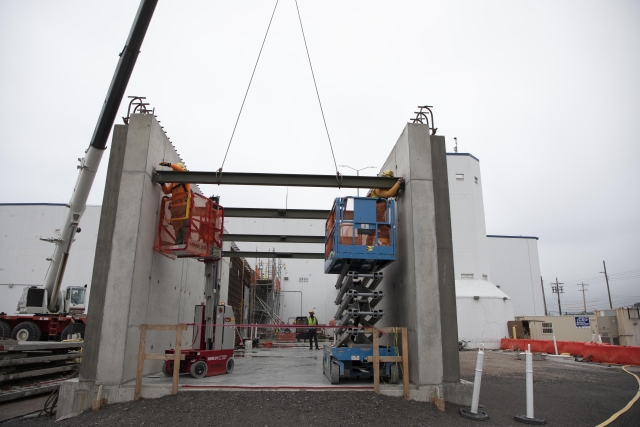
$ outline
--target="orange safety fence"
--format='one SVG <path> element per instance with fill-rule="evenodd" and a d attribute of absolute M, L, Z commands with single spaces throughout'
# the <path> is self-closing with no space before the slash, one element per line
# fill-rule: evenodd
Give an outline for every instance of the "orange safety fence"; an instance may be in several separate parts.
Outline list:
<path fill-rule="evenodd" d="M 558 353 L 567 353 L 573 355 L 578 355 L 593 362 L 608 363 L 640 366 L 640 347 L 636 346 L 621 346 L 606 344 L 586 342 L 562 341 L 557 340 Z M 530 344 L 532 352 L 544 352 L 550 354 L 555 354 L 554 342 L 551 340 L 540 340 L 522 339 L 502 338 L 500 349 L 505 350 L 526 350 Z"/>

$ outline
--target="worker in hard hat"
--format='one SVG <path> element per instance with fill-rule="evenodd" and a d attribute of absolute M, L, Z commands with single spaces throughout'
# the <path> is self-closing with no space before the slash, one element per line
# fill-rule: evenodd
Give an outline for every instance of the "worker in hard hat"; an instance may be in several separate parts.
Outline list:
<path fill-rule="evenodd" d="M 315 340 L 315 346 L 316 350 L 319 350 L 317 334 L 317 328 L 308 328 L 310 346 L 309 350 L 313 350 L 313 340 Z M 306 323 L 310 326 L 318 326 L 318 321 L 316 316 L 315 318 L 315 313 L 312 308 L 309 312 L 309 316 Z"/>
<path fill-rule="evenodd" d="M 372 189 L 368 192 L 367 197 L 371 197 L 379 199 L 376 205 L 376 219 L 378 222 L 382 222 L 386 221 L 386 206 L 385 199 L 395 197 L 404 182 L 404 178 L 399 178 L 395 184 L 389 189 L 382 189 L 376 188 Z M 378 245 L 386 246 L 390 246 L 390 226 L 386 225 L 378 225 Z M 379 175 L 383 177 L 394 177 L 393 171 L 389 170 L 385 170 Z M 374 236 L 370 234 L 367 238 L 366 244 L 370 246 L 374 246 Z"/>
<path fill-rule="evenodd" d="M 188 210 L 191 199 L 191 186 L 187 183 L 170 183 L 162 185 L 162 191 L 166 194 L 171 194 L 171 202 L 170 206 L 171 216 L 171 224 L 174 231 L 176 245 L 184 245 L 189 231 L 189 214 Z M 162 162 L 158 165 L 169 167 L 175 171 L 179 171 L 183 172 L 187 171 L 186 167 L 181 163 L 174 163 Z"/>
<path fill-rule="evenodd" d="M 390 188 L 386 190 L 377 188 L 372 189 L 367 193 L 367 197 L 380 198 L 386 198 L 395 197 L 404 182 L 404 178 L 399 178 L 395 184 Z M 385 177 L 394 177 L 393 171 L 389 170 L 385 170 L 378 176 Z"/>

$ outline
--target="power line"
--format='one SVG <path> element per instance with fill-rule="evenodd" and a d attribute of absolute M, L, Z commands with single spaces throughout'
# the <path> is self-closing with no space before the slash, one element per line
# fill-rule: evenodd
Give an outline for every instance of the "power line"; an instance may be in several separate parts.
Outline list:
<path fill-rule="evenodd" d="M 617 301 L 622 300 L 630 300 L 634 299 L 638 300 L 640 299 L 640 295 L 633 295 L 630 294 L 626 295 L 617 295 L 613 297 L 612 298 Z M 603 299 L 604 300 L 607 300 L 607 297 L 602 297 L 600 298 L 596 298 L 585 301 L 589 304 L 596 303 L 601 303 Z M 578 301 L 568 301 L 570 302 L 565 302 L 565 305 L 578 305 L 582 304 Z"/>
<path fill-rule="evenodd" d="M 630 270 L 622 272 L 610 274 L 608 276 L 610 280 L 614 278 L 619 280 L 624 279 L 631 279 L 640 278 L 640 269 L 636 269 L 634 270 Z M 576 284 L 579 282 L 604 282 L 605 280 L 603 276 L 588 277 L 590 278 L 578 279 L 566 280 L 566 284 Z"/>

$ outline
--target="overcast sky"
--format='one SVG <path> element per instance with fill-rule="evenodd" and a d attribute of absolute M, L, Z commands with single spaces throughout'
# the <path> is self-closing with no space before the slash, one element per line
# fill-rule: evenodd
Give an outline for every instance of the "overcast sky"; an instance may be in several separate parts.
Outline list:
<path fill-rule="evenodd" d="M 546 285 L 556 277 L 565 284 L 564 307 L 581 310 L 580 278 L 590 284 L 587 296 L 591 309 L 608 307 L 601 262 L 606 259 L 615 306 L 640 301 L 640 59 L 640 1 L 299 1 L 299 6 L 337 163 L 355 167 L 380 166 L 418 105 L 433 105 L 438 134 L 446 136 L 448 150 L 453 151 L 453 136 L 458 138 L 460 152 L 470 152 L 481 160 L 487 234 L 537 235 L 541 269 Z M 0 114 L 1 202 L 68 202 L 77 176 L 77 160 L 87 148 L 118 59 L 140 2 L 134 0 L 105 2 L 0 0 Z M 159 1 L 126 94 L 146 96 L 190 170 L 213 170 L 220 167 L 275 1 Z M 225 167 L 225 171 L 334 174 L 335 170 L 315 91 L 293 0 L 280 1 Z M 202 186 L 205 193 L 219 193 L 225 206 L 284 207 L 286 188 Z M 329 209 L 335 196 L 356 192 L 289 188 L 288 207 Z M 107 165 L 106 153 L 88 203 L 101 204 Z M 549 286 L 545 286 L 549 308 L 554 306 Z M 127 102 L 123 102 L 117 123 L 126 115 Z"/>

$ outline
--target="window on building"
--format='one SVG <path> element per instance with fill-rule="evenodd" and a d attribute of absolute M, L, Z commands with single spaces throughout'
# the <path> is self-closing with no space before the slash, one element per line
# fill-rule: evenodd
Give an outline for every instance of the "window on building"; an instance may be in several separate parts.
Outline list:
<path fill-rule="evenodd" d="M 553 327 L 552 323 L 547 322 L 543 322 L 542 325 L 542 334 L 553 334 Z"/>
<path fill-rule="evenodd" d="M 461 279 L 472 279 L 474 278 L 474 274 L 461 274 Z"/>
<path fill-rule="evenodd" d="M 474 177 L 476 185 L 477 183 L 478 185 L 478 177 Z"/>
<path fill-rule="evenodd" d="M 489 281 L 488 280 L 488 275 L 484 274 L 482 276 L 483 280 Z"/>
<path fill-rule="evenodd" d="M 465 180 L 464 179 L 464 174 L 456 174 L 456 180 L 461 181 Z"/>
<path fill-rule="evenodd" d="M 308 281 L 308 277 L 300 277 L 299 280 L 300 283 L 307 283 Z"/>

